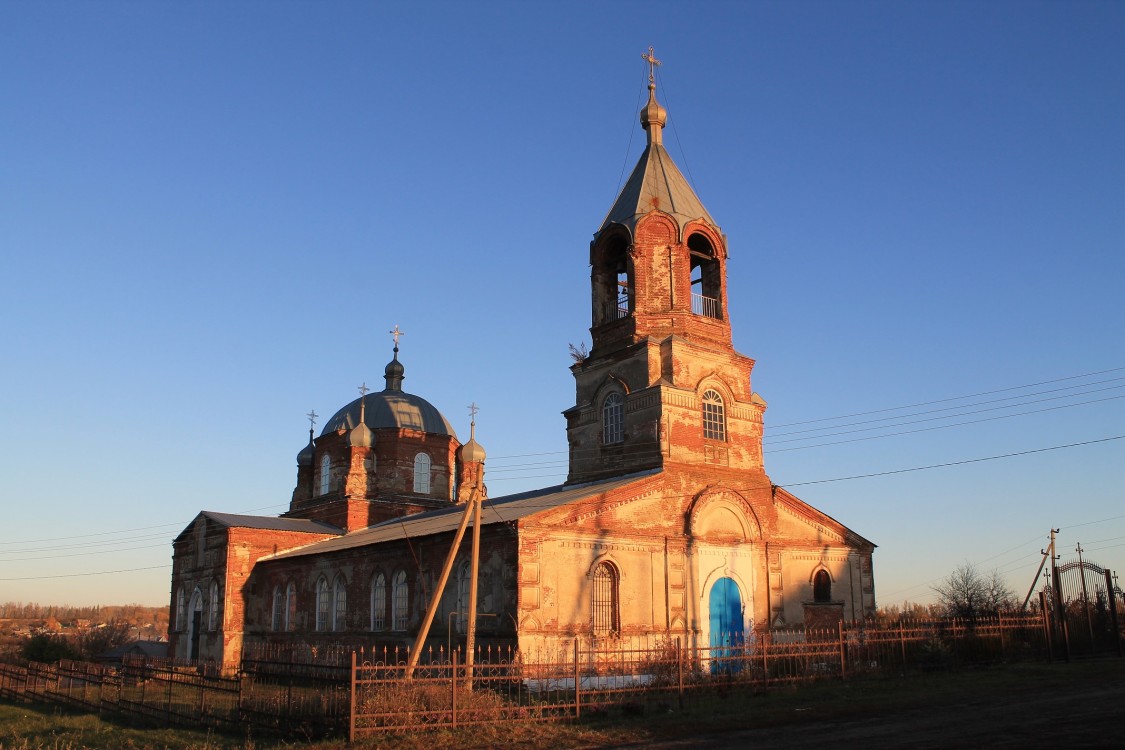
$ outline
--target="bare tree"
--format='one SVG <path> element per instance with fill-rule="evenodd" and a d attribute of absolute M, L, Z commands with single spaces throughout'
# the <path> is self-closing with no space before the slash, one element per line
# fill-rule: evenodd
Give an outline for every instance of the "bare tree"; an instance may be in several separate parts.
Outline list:
<path fill-rule="evenodd" d="M 984 616 L 991 616 L 1015 607 L 1015 596 L 996 570 L 986 575 L 981 573 L 972 563 L 965 561 L 933 588 L 939 599 L 938 604 L 943 614 L 948 617 L 954 617 L 972 621 Z"/>

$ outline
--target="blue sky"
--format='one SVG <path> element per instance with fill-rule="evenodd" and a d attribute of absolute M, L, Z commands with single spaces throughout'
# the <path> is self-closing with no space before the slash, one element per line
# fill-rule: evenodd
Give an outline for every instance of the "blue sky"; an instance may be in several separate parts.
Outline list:
<path fill-rule="evenodd" d="M 646 77 L 640 54 L 652 43 L 660 60 L 658 96 L 671 115 L 664 142 L 729 240 L 729 306 L 737 349 L 756 359 L 753 386 L 768 401 L 766 462 L 771 478 L 875 542 L 876 599 L 882 604 L 931 599 L 930 585 L 966 559 L 1003 572 L 1022 596 L 1053 525 L 1065 551 L 1081 540 L 1090 557 L 1115 570 L 1125 565 L 1125 439 L 1040 451 L 1125 435 L 1125 53 L 1125 4 L 1108 2 L 478 3 L 151 2 L 0 4 L 0 395 L 6 427 L 0 434 L 0 599 L 63 603 L 167 602 L 171 538 L 201 509 L 276 514 L 286 508 L 311 408 L 326 417 L 354 397 L 361 381 L 381 388 L 393 325 L 402 326 L 406 389 L 436 404 L 464 436 L 475 400 L 493 497 L 564 479 L 565 409 L 574 404 L 567 345 L 589 339 L 588 243 L 644 145 L 637 119 Z M 806 483 L 1029 451 L 1027 455 L 864 479 Z M 889 421 L 787 435 L 887 416 Z"/>

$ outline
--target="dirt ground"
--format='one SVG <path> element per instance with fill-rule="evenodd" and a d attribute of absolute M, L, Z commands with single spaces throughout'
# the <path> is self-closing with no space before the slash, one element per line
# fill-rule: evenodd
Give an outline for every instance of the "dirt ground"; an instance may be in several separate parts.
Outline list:
<path fill-rule="evenodd" d="M 992 687 L 976 690 L 970 687 L 955 694 L 938 697 L 928 706 L 891 707 L 886 710 L 870 709 L 855 717 L 815 720 L 816 706 L 794 707 L 794 712 L 808 715 L 779 726 L 723 732 L 672 741 L 643 743 L 645 747 L 666 750 L 694 747 L 766 750 L 811 747 L 829 742 L 839 747 L 900 748 L 1125 748 L 1125 668 L 1111 673 L 1088 676 L 1081 682 L 1069 685 L 1024 683 L 998 693 Z"/>

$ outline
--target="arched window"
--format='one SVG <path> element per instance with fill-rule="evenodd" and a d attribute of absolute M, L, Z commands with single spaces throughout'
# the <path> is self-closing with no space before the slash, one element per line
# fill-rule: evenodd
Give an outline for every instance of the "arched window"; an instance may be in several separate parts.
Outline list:
<path fill-rule="evenodd" d="M 609 635 L 616 634 L 619 630 L 618 581 L 618 572 L 611 564 L 604 562 L 598 564 L 593 573 L 592 604 L 593 631 L 595 635 Z"/>
<path fill-rule="evenodd" d="M 296 629 L 297 621 L 297 597 L 295 584 L 289 582 L 286 588 L 286 595 L 284 629 L 286 631 L 292 631 Z"/>
<path fill-rule="evenodd" d="M 457 583 L 456 616 L 456 628 L 459 633 L 465 633 L 467 628 L 471 581 L 471 564 L 467 561 L 462 563 L 458 571 Z"/>
<path fill-rule="evenodd" d="M 219 591 L 219 587 L 217 581 L 212 581 L 209 588 L 208 611 L 208 630 L 213 631 L 217 630 L 219 622 L 219 606 L 220 602 Z"/>
<path fill-rule="evenodd" d="M 316 608 L 315 631 L 328 631 L 329 623 L 330 604 L 329 597 L 329 585 L 325 577 L 321 576 L 318 580 L 316 586 L 316 598 L 315 602 Z"/>
<path fill-rule="evenodd" d="M 176 609 L 176 616 L 175 629 L 179 632 L 184 630 L 185 624 L 185 605 L 186 595 L 184 587 L 182 585 L 177 592 Z"/>
<path fill-rule="evenodd" d="M 280 585 L 273 587 L 272 608 L 271 629 L 276 632 L 284 629 L 285 602 L 284 595 Z"/>
<path fill-rule="evenodd" d="M 822 569 L 816 572 L 813 579 L 813 587 L 814 601 L 818 603 L 825 603 L 831 601 L 831 586 L 832 582 L 829 574 L 826 570 Z"/>
<path fill-rule="evenodd" d="M 406 630 L 409 618 L 409 595 L 406 572 L 401 570 L 395 574 L 392 585 L 392 628 L 399 631 Z"/>
<path fill-rule="evenodd" d="M 703 434 L 706 439 L 726 441 L 724 404 L 721 396 L 714 390 L 709 389 L 704 393 L 702 398 L 703 408 L 702 412 L 703 420 Z"/>
<path fill-rule="evenodd" d="M 720 296 L 721 292 L 721 270 L 710 242 L 702 234 L 693 234 L 688 240 L 691 263 L 692 309 L 693 314 L 720 319 L 722 308 Z"/>
<path fill-rule="evenodd" d="M 387 606 L 385 577 L 382 573 L 378 573 L 373 579 L 371 591 L 371 624 L 370 626 L 372 631 L 380 631 L 386 629 L 386 610 Z"/>
<path fill-rule="evenodd" d="M 602 418 L 602 424 L 603 444 L 609 445 L 623 442 L 624 437 L 623 426 L 623 396 L 619 393 L 615 392 L 608 395 L 603 403 Z"/>
<path fill-rule="evenodd" d="M 431 485 L 430 477 L 431 459 L 426 453 L 420 453 L 416 455 L 414 462 L 414 468 L 413 491 L 417 493 L 429 494 Z"/>
<path fill-rule="evenodd" d="M 593 291 L 595 302 L 595 326 L 608 323 L 630 316 L 635 305 L 633 275 L 633 267 L 628 253 L 629 241 L 624 235 L 618 234 L 610 237 L 595 250 L 596 257 L 592 274 Z"/>
<path fill-rule="evenodd" d="M 333 630 L 338 631 L 342 631 L 346 629 L 347 598 L 346 585 L 346 581 L 342 575 L 338 575 L 335 580 L 334 585 L 334 601 Z"/>
<path fill-rule="evenodd" d="M 319 488 L 318 494 L 322 495 L 329 493 L 331 486 L 331 460 L 329 455 L 325 454 L 321 458 L 320 465 Z"/>

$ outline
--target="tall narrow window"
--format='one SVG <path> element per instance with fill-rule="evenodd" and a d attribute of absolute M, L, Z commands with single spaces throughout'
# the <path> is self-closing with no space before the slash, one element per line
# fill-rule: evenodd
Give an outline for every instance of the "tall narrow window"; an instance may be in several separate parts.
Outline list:
<path fill-rule="evenodd" d="M 297 597 L 295 584 L 291 582 L 287 584 L 286 591 L 285 616 L 284 627 L 284 631 L 292 631 L 296 629 L 297 621 Z"/>
<path fill-rule="evenodd" d="M 608 395 L 603 404 L 602 420 L 603 432 L 603 443 L 608 445 L 622 442 L 624 438 L 623 425 L 623 404 L 624 400 L 621 394 L 615 392 Z"/>
<path fill-rule="evenodd" d="M 326 578 L 322 575 L 318 580 L 316 586 L 316 612 L 315 629 L 318 631 L 328 631 L 330 606 L 329 597 L 329 586 Z"/>
<path fill-rule="evenodd" d="M 319 495 L 327 494 L 330 490 L 331 484 L 331 458 L 326 454 L 321 457 L 320 465 L 319 488 Z"/>
<path fill-rule="evenodd" d="M 429 494 L 431 485 L 430 471 L 431 467 L 431 459 L 426 453 L 420 453 L 416 455 L 414 462 L 414 468 L 413 491 L 417 493 Z"/>
<path fill-rule="evenodd" d="M 208 612 L 208 630 L 213 631 L 217 630 L 219 622 L 219 606 L 220 602 L 219 591 L 219 587 L 217 581 L 211 581 L 209 589 Z"/>
<path fill-rule="evenodd" d="M 176 620 L 175 627 L 176 631 L 183 631 L 185 626 L 185 601 L 186 597 L 185 590 L 181 585 L 177 593 L 176 612 Z"/>
<path fill-rule="evenodd" d="M 371 631 L 383 631 L 386 627 L 386 611 L 387 607 L 386 592 L 386 584 L 384 575 L 381 572 L 374 577 L 371 592 Z"/>
<path fill-rule="evenodd" d="M 347 598 L 346 585 L 346 581 L 341 574 L 335 579 L 334 586 L 334 601 L 333 630 L 338 631 L 342 631 L 346 629 Z"/>
<path fill-rule="evenodd" d="M 284 595 L 280 586 L 275 586 L 273 590 L 272 605 L 272 612 L 271 629 L 276 632 L 284 629 L 284 624 L 285 604 Z"/>
<path fill-rule="evenodd" d="M 593 573 L 592 605 L 593 629 L 595 635 L 607 635 L 616 634 L 619 630 L 618 591 L 618 577 L 616 569 L 606 561 L 598 564 Z"/>
<path fill-rule="evenodd" d="M 826 570 L 822 569 L 816 572 L 813 579 L 813 585 L 814 601 L 818 603 L 826 603 L 831 601 L 831 578 L 829 574 Z"/>
<path fill-rule="evenodd" d="M 724 405 L 720 395 L 715 390 L 707 390 L 702 396 L 703 409 L 702 413 L 703 419 L 703 433 L 705 438 L 722 441 L 726 440 Z"/>
<path fill-rule="evenodd" d="M 471 581 L 471 567 L 470 563 L 466 561 L 460 567 L 458 573 L 458 581 L 456 607 L 457 607 L 456 626 L 458 632 L 463 633 L 467 631 L 467 620 L 469 605 Z"/>
<path fill-rule="evenodd" d="M 395 575 L 392 585 L 392 628 L 399 631 L 406 630 L 409 618 L 409 593 L 407 583 L 407 577 L 405 571 L 400 570 Z"/>

